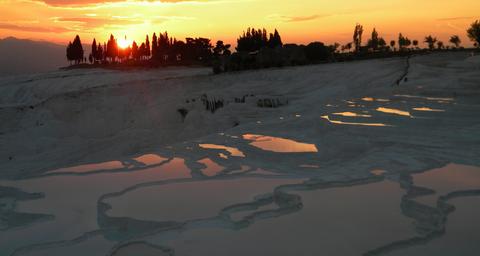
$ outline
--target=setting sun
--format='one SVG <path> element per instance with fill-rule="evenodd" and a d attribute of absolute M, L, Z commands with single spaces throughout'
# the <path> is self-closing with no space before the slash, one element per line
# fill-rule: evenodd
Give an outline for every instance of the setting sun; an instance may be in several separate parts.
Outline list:
<path fill-rule="evenodd" d="M 126 47 L 131 46 L 133 41 L 126 40 L 122 39 L 121 39 L 117 41 L 118 46 L 122 48 L 128 48 Z"/>

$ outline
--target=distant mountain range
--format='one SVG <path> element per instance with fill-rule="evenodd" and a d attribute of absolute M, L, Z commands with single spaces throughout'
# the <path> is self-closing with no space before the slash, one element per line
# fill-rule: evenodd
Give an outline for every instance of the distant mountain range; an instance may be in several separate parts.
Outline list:
<path fill-rule="evenodd" d="M 27 73 L 41 72 L 46 71 L 55 70 L 68 65 L 66 57 L 66 45 L 60 45 L 48 42 L 34 41 L 26 39 L 19 39 L 12 37 L 8 37 L 4 39 L 0 39 L 0 76 L 13 75 Z"/>

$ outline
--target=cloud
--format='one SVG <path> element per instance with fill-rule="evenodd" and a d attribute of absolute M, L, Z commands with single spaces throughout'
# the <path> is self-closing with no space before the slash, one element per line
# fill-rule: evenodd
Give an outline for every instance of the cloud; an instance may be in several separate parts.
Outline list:
<path fill-rule="evenodd" d="M 0 23 L 17 24 L 32 24 L 39 23 L 39 21 L 35 20 L 12 20 L 14 21 L 10 20 L 0 20 Z"/>
<path fill-rule="evenodd" d="M 464 31 L 466 29 L 462 29 L 449 23 L 447 25 L 460 31 Z"/>
<path fill-rule="evenodd" d="M 153 4 L 171 4 L 191 2 L 214 2 L 225 1 L 223 0 L 25 0 L 23 1 L 34 2 L 52 7 L 65 8 L 96 8 L 104 6 L 118 5 L 129 4 L 146 4 L 144 3 Z"/>
<path fill-rule="evenodd" d="M 441 19 L 437 19 L 437 21 L 447 21 L 456 20 L 471 19 L 475 19 L 472 17 L 459 17 L 455 18 L 451 18 Z"/>
<path fill-rule="evenodd" d="M 113 19 L 91 18 L 55 18 L 56 23 L 57 22 L 71 22 L 76 23 L 81 27 L 88 29 L 103 27 L 122 27 L 134 25 L 140 25 L 145 23 L 145 21 L 141 20 L 117 19 Z"/>
<path fill-rule="evenodd" d="M 0 29 L 16 30 L 17 31 L 29 32 L 48 33 L 55 33 L 60 34 L 75 31 L 70 29 L 61 27 L 42 27 L 22 26 L 5 23 L 0 23 Z"/>
<path fill-rule="evenodd" d="M 336 14 L 320 15 L 300 16 L 282 15 L 276 14 L 272 14 L 267 16 L 267 19 L 272 20 L 279 20 L 283 22 L 298 22 L 309 21 L 318 19 L 331 16 L 338 15 Z"/>
<path fill-rule="evenodd" d="M 305 16 L 291 17 L 287 17 L 287 19 L 283 22 L 295 22 L 308 21 L 318 19 L 326 16 L 312 15 L 310 16 Z"/>

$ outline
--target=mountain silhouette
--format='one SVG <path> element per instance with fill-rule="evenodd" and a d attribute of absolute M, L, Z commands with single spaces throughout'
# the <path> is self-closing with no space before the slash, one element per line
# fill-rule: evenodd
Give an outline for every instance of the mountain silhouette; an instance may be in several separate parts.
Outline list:
<path fill-rule="evenodd" d="M 13 75 L 27 73 L 42 72 L 44 71 L 57 70 L 61 67 L 67 66 L 68 62 L 66 56 L 66 46 L 48 42 L 34 41 L 26 39 L 19 39 L 12 37 L 8 37 L 0 40 L 0 76 Z"/>

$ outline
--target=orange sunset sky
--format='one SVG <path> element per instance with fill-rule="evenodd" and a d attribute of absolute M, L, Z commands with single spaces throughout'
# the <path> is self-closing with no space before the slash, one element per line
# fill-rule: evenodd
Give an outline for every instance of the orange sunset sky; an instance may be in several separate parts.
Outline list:
<path fill-rule="evenodd" d="M 370 38 L 373 27 L 389 43 L 391 39 L 397 41 L 399 32 L 413 41 L 418 39 L 420 48 L 427 47 L 422 42 L 428 34 L 449 45 L 448 41 L 452 35 L 458 35 L 464 47 L 473 47 L 473 42 L 469 41 L 465 32 L 472 22 L 480 18 L 480 0 L 467 0 L 447 1 L 443 0 L 401 1 L 362 1 L 354 0 L 332 1 L 304 0 L 230 0 L 224 1 L 208 0 L 189 1 L 185 0 L 143 1 L 130 0 L 124 1 L 111 0 L 107 2 L 99 0 L 0 0 L 0 38 L 11 36 L 23 39 L 43 40 L 65 45 L 78 34 L 84 44 L 91 44 L 94 37 L 99 42 L 107 41 L 110 33 L 121 40 L 126 36 L 129 41 L 143 42 L 147 33 L 151 39 L 153 33 L 168 31 L 169 35 L 183 41 L 185 37 L 202 37 L 211 38 L 213 45 L 218 39 L 236 46 L 236 39 L 247 27 L 266 28 L 269 33 L 273 33 L 275 28 L 279 30 L 283 43 L 307 44 L 313 41 L 320 41 L 330 45 L 336 42 L 343 44 L 352 41 L 355 24 L 360 23 L 364 29 L 362 44 Z"/>

